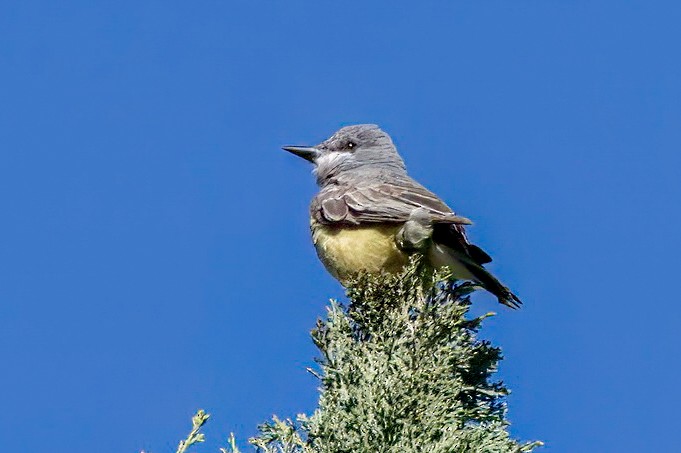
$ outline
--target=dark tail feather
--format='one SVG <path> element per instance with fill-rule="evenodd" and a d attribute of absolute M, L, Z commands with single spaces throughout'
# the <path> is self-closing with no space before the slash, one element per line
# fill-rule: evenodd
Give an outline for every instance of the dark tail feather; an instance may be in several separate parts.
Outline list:
<path fill-rule="evenodd" d="M 497 297 L 500 303 L 514 309 L 520 308 L 522 304 L 521 300 L 488 271 L 478 264 L 472 261 L 470 258 L 457 253 L 457 257 L 460 263 L 462 263 L 481 285 L 485 289 Z"/>

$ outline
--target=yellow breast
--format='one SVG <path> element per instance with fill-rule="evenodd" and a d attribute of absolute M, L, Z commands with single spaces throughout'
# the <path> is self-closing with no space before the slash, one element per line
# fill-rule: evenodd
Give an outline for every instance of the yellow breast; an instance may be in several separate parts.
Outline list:
<path fill-rule="evenodd" d="M 373 273 L 386 272 L 399 272 L 408 261 L 408 257 L 397 246 L 395 242 L 395 235 L 400 226 L 391 226 L 381 225 L 361 227 L 345 227 L 339 228 L 326 226 L 313 222 L 311 226 L 313 240 L 318 256 L 330 273 L 344 284 L 351 277 L 361 271 Z"/>

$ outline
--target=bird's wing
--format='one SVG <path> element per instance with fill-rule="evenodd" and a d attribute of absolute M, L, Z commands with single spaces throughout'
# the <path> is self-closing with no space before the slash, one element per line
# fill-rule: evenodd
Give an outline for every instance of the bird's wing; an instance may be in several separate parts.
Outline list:
<path fill-rule="evenodd" d="M 466 255 L 478 265 L 482 265 L 491 262 L 492 258 L 481 248 L 469 242 L 464 229 L 462 225 L 448 224 L 439 224 L 435 223 L 433 230 L 433 241 L 447 246 L 454 250 Z"/>
<path fill-rule="evenodd" d="M 455 224 L 471 224 L 468 219 L 458 216 L 441 200 L 431 192 L 414 182 L 399 181 L 395 183 L 377 183 L 370 185 L 349 188 L 337 187 L 321 191 L 313 201 L 311 215 L 319 222 L 325 224 L 350 225 L 358 225 L 370 223 L 399 223 L 407 221 L 413 210 L 420 207 L 426 209 L 430 215 L 434 223 Z"/>
<path fill-rule="evenodd" d="M 323 189 L 312 201 L 311 214 L 315 221 L 326 225 L 351 226 L 379 223 L 401 223 L 408 220 L 413 210 L 417 208 L 425 208 L 431 217 L 434 227 L 433 240 L 447 246 L 468 256 L 476 263 L 483 264 L 490 262 L 491 258 L 483 250 L 469 242 L 465 232 L 464 225 L 472 223 L 468 219 L 458 216 L 437 196 L 411 179 L 377 183 L 349 188 L 340 186 Z"/>

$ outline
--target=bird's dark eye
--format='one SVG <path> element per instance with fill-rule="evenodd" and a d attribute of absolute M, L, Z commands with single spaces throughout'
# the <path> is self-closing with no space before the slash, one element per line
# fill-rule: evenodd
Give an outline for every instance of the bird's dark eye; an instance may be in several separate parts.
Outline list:
<path fill-rule="evenodd" d="M 353 149 L 357 146 L 355 142 L 349 141 L 351 142 L 348 142 L 346 146 L 348 150 L 349 149 L 351 150 Z"/>

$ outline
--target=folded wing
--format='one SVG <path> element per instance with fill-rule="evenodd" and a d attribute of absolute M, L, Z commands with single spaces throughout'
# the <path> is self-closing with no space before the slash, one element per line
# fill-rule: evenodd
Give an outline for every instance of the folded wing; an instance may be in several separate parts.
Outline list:
<path fill-rule="evenodd" d="M 473 223 L 465 217 L 458 216 L 437 196 L 410 178 L 388 182 L 383 182 L 349 188 L 340 186 L 324 188 L 315 198 L 311 206 L 311 214 L 316 221 L 323 224 L 334 225 L 357 226 L 375 223 L 401 223 L 408 220 L 413 210 L 417 208 L 425 208 L 430 215 L 434 226 L 433 240 L 465 254 L 478 264 L 488 263 L 492 260 L 483 250 L 469 242 L 466 236 L 464 225 Z"/>

